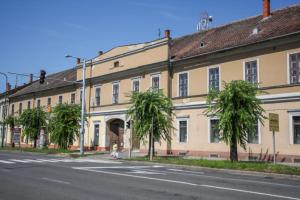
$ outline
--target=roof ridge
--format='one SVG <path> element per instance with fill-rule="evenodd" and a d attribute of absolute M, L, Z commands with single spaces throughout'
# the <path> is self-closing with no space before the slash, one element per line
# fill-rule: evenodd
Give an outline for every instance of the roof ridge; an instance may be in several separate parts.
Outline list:
<path fill-rule="evenodd" d="M 236 20 L 226 23 L 220 25 L 206 30 L 185 35 L 172 39 L 173 40 L 181 39 L 185 37 L 189 37 L 195 35 L 208 32 L 209 31 L 222 28 L 227 26 L 241 22 L 244 22 L 248 20 L 260 17 L 262 17 L 262 14 L 258 14 L 260 15 L 255 15 L 251 16 L 241 19 Z M 276 9 L 271 12 L 271 16 L 273 13 L 277 13 L 277 12 L 292 8 L 297 7 L 299 6 L 300 8 L 300 3 L 296 4 L 295 4 L 287 6 L 282 8 Z"/>

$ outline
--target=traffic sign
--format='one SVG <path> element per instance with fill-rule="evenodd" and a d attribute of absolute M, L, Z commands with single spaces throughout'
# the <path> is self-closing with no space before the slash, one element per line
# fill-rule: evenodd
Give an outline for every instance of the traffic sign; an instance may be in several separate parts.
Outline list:
<path fill-rule="evenodd" d="M 279 130 L 279 115 L 275 113 L 269 113 L 269 130 L 273 132 L 274 130 L 274 132 L 278 132 Z"/>

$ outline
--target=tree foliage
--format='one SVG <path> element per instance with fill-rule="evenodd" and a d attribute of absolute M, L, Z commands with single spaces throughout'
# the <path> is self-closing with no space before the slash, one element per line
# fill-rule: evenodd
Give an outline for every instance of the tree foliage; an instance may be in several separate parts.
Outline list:
<path fill-rule="evenodd" d="M 225 83 L 225 89 L 219 92 L 217 91 L 210 91 L 207 98 L 207 102 L 209 105 L 208 109 L 205 112 L 207 116 L 211 117 L 211 116 L 219 118 L 219 120 L 216 126 L 221 132 L 221 138 L 225 143 L 230 145 L 230 157 L 231 161 L 238 161 L 237 147 L 238 143 L 242 148 L 246 149 L 247 138 L 247 134 L 255 134 L 255 129 L 254 125 L 259 121 L 263 124 L 263 120 L 267 117 L 264 116 L 264 109 L 260 105 L 262 101 L 255 96 L 259 93 L 258 84 L 253 84 L 246 81 L 240 80 L 234 80 L 229 83 Z"/>
<path fill-rule="evenodd" d="M 34 147 L 36 147 L 36 142 L 38 138 L 40 129 L 41 127 L 46 126 L 47 117 L 47 113 L 40 108 L 40 107 L 36 107 L 38 108 L 24 110 L 24 111 L 19 118 L 19 122 L 21 126 L 22 125 L 22 130 L 23 135 L 30 139 L 34 141 Z"/>
<path fill-rule="evenodd" d="M 59 104 L 54 108 L 49 121 L 49 128 L 48 130 L 50 134 L 50 139 L 53 143 L 58 145 L 61 148 L 66 149 L 72 144 L 75 139 L 79 137 L 80 120 L 81 108 L 79 105 L 73 104 Z"/>
<path fill-rule="evenodd" d="M 132 106 L 128 109 L 127 113 L 127 118 L 133 121 L 132 127 L 136 136 L 140 140 L 145 141 L 146 138 L 150 136 L 152 129 L 152 120 L 153 122 L 153 137 L 157 142 L 161 139 L 171 141 L 171 130 L 173 129 L 172 120 L 173 111 L 172 110 L 173 105 L 171 100 L 163 94 L 162 90 L 152 90 L 150 89 L 145 92 L 132 92 L 131 97 Z M 150 144 L 149 146 L 149 154 L 150 152 Z M 154 145 L 153 146 L 153 152 L 154 150 Z"/>

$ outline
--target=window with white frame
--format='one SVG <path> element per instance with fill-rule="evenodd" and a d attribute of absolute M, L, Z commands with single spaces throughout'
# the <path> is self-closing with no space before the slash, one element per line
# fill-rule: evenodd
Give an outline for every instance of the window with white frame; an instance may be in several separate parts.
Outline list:
<path fill-rule="evenodd" d="M 75 104 L 75 93 L 72 93 L 71 96 L 71 104 Z"/>
<path fill-rule="evenodd" d="M 40 99 L 37 99 L 36 102 L 36 107 L 40 107 L 40 103 L 41 103 Z"/>
<path fill-rule="evenodd" d="M 19 103 L 19 115 L 23 114 L 22 113 L 22 103 Z"/>
<path fill-rule="evenodd" d="M 80 103 L 82 103 L 83 92 L 84 91 L 80 90 Z"/>
<path fill-rule="evenodd" d="M 63 96 L 59 96 L 59 102 L 57 103 L 62 104 L 63 102 Z"/>
<path fill-rule="evenodd" d="M 40 107 L 41 101 L 39 98 L 37 101 L 37 107 Z"/>
<path fill-rule="evenodd" d="M 212 67 L 207 70 L 209 70 L 208 75 L 209 73 L 209 90 L 215 90 L 219 91 L 219 67 Z"/>
<path fill-rule="evenodd" d="M 11 113 L 13 116 L 15 111 L 14 108 L 15 108 L 14 105 L 15 104 L 12 104 L 11 109 Z"/>
<path fill-rule="evenodd" d="M 100 87 L 96 87 L 95 90 L 95 101 L 94 99 L 95 103 L 95 106 L 100 106 L 100 102 L 101 88 Z"/>
<path fill-rule="evenodd" d="M 179 142 L 182 143 L 186 143 L 187 141 L 187 136 L 188 132 L 187 121 L 186 119 L 180 119 L 179 121 L 178 119 L 178 124 L 179 128 L 178 126 L 179 133 L 178 138 L 179 136 Z"/>
<path fill-rule="evenodd" d="M 27 109 L 30 109 L 31 107 L 31 102 L 29 101 L 27 101 Z"/>
<path fill-rule="evenodd" d="M 160 87 L 160 82 L 159 84 L 160 80 L 160 76 L 158 75 L 152 75 L 151 80 L 151 86 L 153 90 L 158 90 Z"/>
<path fill-rule="evenodd" d="M 220 141 L 220 131 L 217 125 L 219 121 L 219 119 L 210 119 L 210 125 L 209 129 L 210 133 L 210 143 L 219 143 Z"/>
<path fill-rule="evenodd" d="M 119 83 L 113 83 L 112 99 L 112 103 L 115 104 L 117 104 L 119 101 Z"/>
<path fill-rule="evenodd" d="M 51 97 L 48 97 L 47 102 L 47 106 L 50 107 L 51 105 Z"/>
<path fill-rule="evenodd" d="M 295 84 L 300 83 L 300 53 L 293 53 L 295 54 L 290 54 L 289 56 L 289 60 L 290 82 L 291 84 Z"/>
<path fill-rule="evenodd" d="M 253 131 L 252 133 L 248 133 L 247 136 L 248 136 L 247 141 L 249 144 L 258 144 L 259 142 L 259 124 L 258 122 L 254 124 L 253 127 Z"/>
<path fill-rule="evenodd" d="M 300 114 L 298 115 L 293 115 L 292 118 L 292 128 L 293 140 L 293 144 L 300 144 Z"/>
<path fill-rule="evenodd" d="M 139 92 L 140 88 L 139 90 L 140 84 L 140 79 L 138 78 L 136 78 L 132 80 L 132 91 L 135 92 Z"/>
<path fill-rule="evenodd" d="M 249 61 L 245 62 L 245 80 L 251 83 L 257 83 L 258 81 L 258 75 L 257 60 L 252 60 L 254 61 Z"/>
<path fill-rule="evenodd" d="M 182 97 L 188 96 L 188 74 L 186 71 L 185 73 L 181 73 L 177 76 L 179 76 L 179 83 L 178 88 L 179 86 L 178 90 L 179 88 L 179 96 Z"/>

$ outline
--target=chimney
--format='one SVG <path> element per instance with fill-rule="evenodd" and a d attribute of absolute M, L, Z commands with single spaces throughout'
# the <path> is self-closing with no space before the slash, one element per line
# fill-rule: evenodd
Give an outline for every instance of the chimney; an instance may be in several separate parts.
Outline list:
<path fill-rule="evenodd" d="M 11 90 L 11 86 L 10 83 L 7 82 L 6 87 L 6 91 L 10 91 Z"/>
<path fill-rule="evenodd" d="M 98 51 L 98 55 L 101 56 L 103 53 L 103 51 Z"/>
<path fill-rule="evenodd" d="M 29 77 L 29 83 L 32 83 L 33 81 L 33 74 L 30 74 Z"/>
<path fill-rule="evenodd" d="M 168 29 L 166 30 L 165 31 L 165 36 L 166 38 L 170 38 L 170 30 Z"/>
<path fill-rule="evenodd" d="M 80 58 L 77 58 L 77 64 L 80 64 L 81 61 Z"/>
<path fill-rule="evenodd" d="M 263 0 L 263 18 L 269 17 L 270 15 L 270 0 Z"/>

